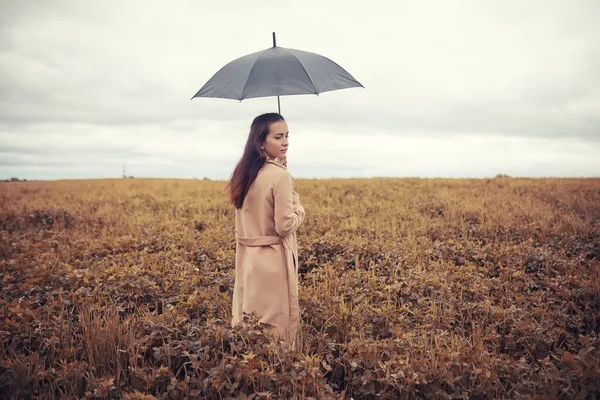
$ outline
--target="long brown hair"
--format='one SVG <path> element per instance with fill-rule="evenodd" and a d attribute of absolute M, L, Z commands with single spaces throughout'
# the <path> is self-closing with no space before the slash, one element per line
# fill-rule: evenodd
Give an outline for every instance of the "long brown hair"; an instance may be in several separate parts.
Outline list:
<path fill-rule="evenodd" d="M 264 164 L 266 155 L 260 149 L 269 132 L 270 126 L 272 123 L 284 120 L 283 116 L 277 113 L 266 113 L 256 117 L 252 122 L 249 134 L 243 155 L 237 164 L 228 183 L 226 184 L 225 189 L 230 198 L 230 202 L 235 205 L 236 209 L 241 209 L 244 200 L 250 186 L 257 176 L 261 168 Z"/>

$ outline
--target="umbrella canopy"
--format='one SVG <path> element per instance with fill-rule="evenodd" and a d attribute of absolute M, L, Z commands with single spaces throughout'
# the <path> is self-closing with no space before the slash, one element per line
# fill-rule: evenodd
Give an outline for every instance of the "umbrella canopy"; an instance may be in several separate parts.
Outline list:
<path fill-rule="evenodd" d="M 324 92 L 355 87 L 364 87 L 358 81 L 345 70 L 333 61 L 323 56 L 309 52 L 276 46 L 275 35 L 273 33 L 273 47 L 241 57 L 230 62 L 219 70 L 192 98 L 201 97 L 226 98 L 241 100 L 249 98 L 287 95 L 310 94 L 318 94 Z"/>

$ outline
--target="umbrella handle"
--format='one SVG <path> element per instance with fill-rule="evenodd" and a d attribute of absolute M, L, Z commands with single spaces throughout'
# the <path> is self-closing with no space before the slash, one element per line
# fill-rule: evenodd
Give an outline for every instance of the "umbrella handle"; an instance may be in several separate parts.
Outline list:
<path fill-rule="evenodd" d="M 276 33 L 274 32 L 272 33 L 273 41 L 273 47 L 276 47 Z M 280 100 L 279 96 L 277 96 L 278 108 L 278 113 L 281 114 L 280 107 Z"/>
<path fill-rule="evenodd" d="M 281 113 L 281 103 L 279 101 L 279 96 L 277 96 L 277 111 L 280 115 Z M 275 40 L 275 32 L 273 32 L 273 47 L 277 47 L 277 40 Z"/>

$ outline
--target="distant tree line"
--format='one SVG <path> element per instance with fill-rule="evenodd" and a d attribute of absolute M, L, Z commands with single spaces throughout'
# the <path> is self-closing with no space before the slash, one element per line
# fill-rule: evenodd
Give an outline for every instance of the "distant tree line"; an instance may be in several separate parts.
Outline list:
<path fill-rule="evenodd" d="M 20 179 L 16 177 L 12 177 L 12 178 L 4 180 L 1 180 L 0 182 L 26 182 L 29 180 L 25 179 Z"/>

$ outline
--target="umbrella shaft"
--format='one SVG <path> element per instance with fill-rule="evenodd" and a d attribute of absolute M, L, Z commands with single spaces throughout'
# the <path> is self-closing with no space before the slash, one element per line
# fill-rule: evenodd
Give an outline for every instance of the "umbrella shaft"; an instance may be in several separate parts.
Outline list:
<path fill-rule="evenodd" d="M 281 97 L 277 96 L 278 108 L 278 113 L 281 114 L 280 107 L 280 98 Z"/>

